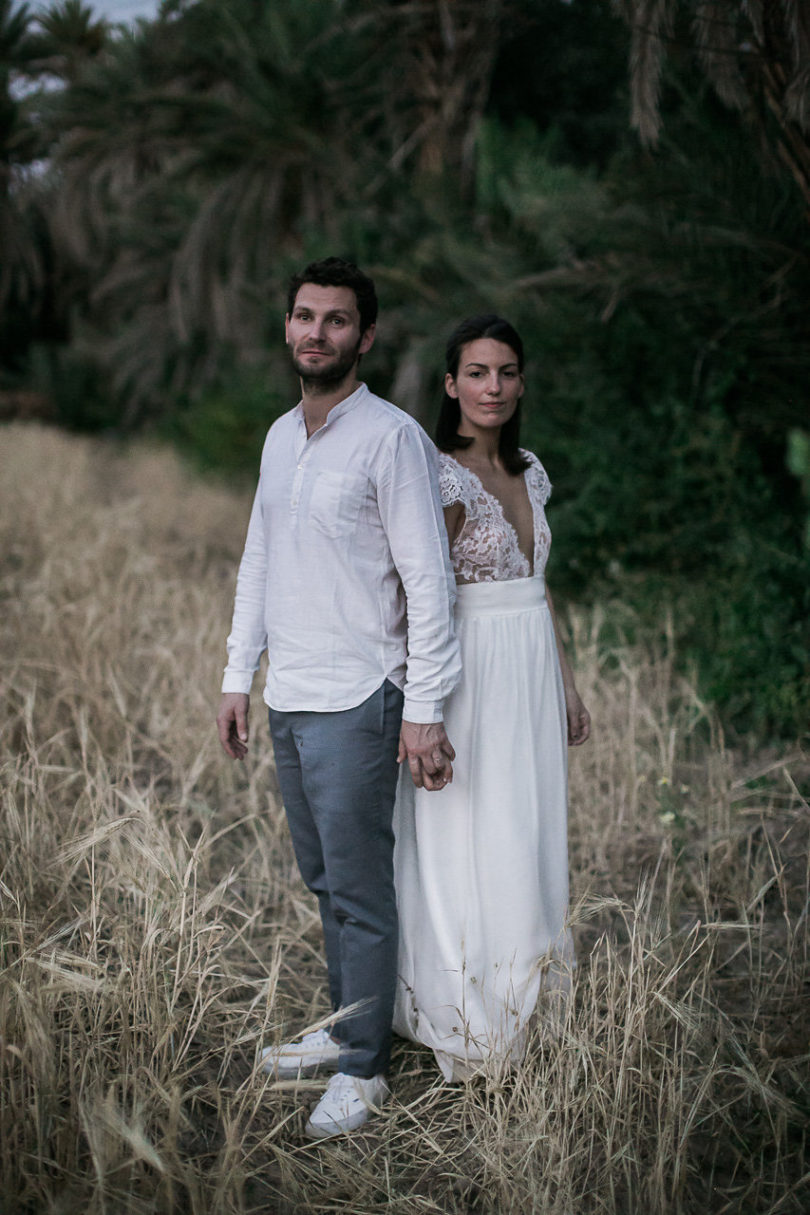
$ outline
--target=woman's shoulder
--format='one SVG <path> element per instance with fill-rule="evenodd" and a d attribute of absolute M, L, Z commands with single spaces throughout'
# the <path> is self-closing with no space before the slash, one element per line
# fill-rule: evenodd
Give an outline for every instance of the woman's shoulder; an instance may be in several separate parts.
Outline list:
<path fill-rule="evenodd" d="M 519 448 L 519 453 L 528 463 L 526 474 L 528 483 L 537 493 L 543 505 L 548 501 L 552 489 L 550 480 L 542 464 L 537 456 L 527 449 Z"/>
<path fill-rule="evenodd" d="M 446 507 L 459 502 L 468 507 L 470 500 L 470 476 L 468 471 L 455 457 L 448 453 L 439 451 L 439 484 L 442 506 Z"/>

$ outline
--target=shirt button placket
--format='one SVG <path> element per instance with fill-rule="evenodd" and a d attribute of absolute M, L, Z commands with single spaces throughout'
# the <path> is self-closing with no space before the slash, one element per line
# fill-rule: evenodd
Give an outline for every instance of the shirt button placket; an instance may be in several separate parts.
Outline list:
<path fill-rule="evenodd" d="M 307 460 L 306 454 L 302 454 L 298 461 L 294 477 L 293 482 L 290 506 L 292 515 L 297 513 L 305 471 L 305 467 Z"/>

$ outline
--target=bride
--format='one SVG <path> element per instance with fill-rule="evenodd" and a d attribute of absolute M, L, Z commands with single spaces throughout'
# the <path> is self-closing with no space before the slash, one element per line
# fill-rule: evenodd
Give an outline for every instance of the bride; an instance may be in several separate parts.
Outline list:
<path fill-rule="evenodd" d="M 444 399 L 437 429 L 441 493 L 457 586 L 456 622 L 463 659 L 462 681 L 445 706 L 445 725 L 456 749 L 455 778 L 437 793 L 415 788 L 407 772 L 401 773 L 395 813 L 397 894 L 400 918 L 399 975 L 394 1030 L 432 1048 L 445 1079 L 467 1079 L 489 1059 L 514 1063 L 521 1055 L 528 1023 L 542 987 L 565 991 L 573 954 L 566 922 L 568 898 L 567 837 L 567 744 L 579 745 L 588 739 L 591 719 L 579 696 L 561 642 L 544 574 L 551 538 L 544 509 L 552 487 L 537 457 L 518 447 L 520 403 L 524 390 L 522 341 L 511 325 L 495 315 L 464 320 L 448 341 Z"/>

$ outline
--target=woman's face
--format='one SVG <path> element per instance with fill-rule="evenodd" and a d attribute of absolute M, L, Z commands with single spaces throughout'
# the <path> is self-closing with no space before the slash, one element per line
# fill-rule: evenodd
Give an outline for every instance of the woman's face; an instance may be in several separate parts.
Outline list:
<path fill-rule="evenodd" d="M 520 371 L 517 356 L 509 345 L 491 338 L 481 338 L 468 343 L 462 348 L 456 377 L 446 374 L 445 387 L 449 396 L 458 399 L 461 415 L 458 434 L 473 437 L 482 431 L 491 431 L 500 427 L 513 415 L 524 390 L 524 377 Z"/>

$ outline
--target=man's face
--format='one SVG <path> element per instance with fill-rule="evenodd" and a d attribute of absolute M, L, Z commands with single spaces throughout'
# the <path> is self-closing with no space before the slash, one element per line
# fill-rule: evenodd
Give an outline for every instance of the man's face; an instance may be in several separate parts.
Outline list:
<path fill-rule="evenodd" d="M 375 328 L 373 324 L 361 335 L 359 313 L 354 291 L 348 287 L 335 287 L 304 283 L 299 289 L 292 312 L 285 320 L 285 336 L 294 366 L 305 386 L 328 386 L 340 384 L 354 371 L 359 357 L 373 345 Z"/>

